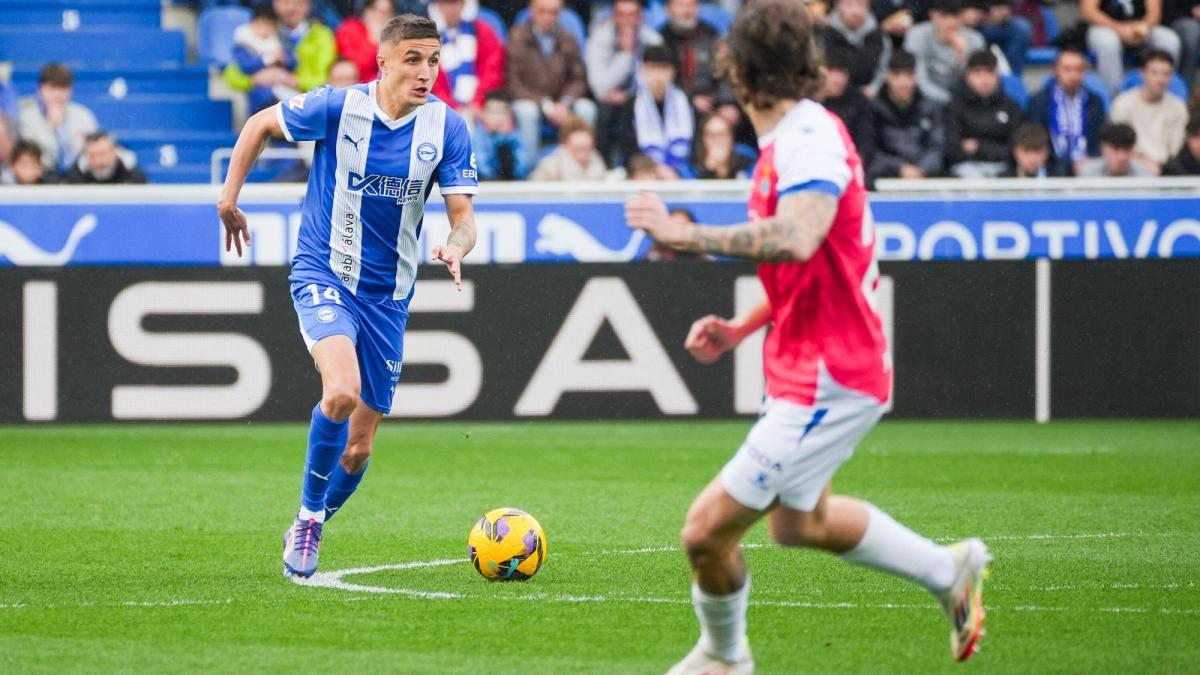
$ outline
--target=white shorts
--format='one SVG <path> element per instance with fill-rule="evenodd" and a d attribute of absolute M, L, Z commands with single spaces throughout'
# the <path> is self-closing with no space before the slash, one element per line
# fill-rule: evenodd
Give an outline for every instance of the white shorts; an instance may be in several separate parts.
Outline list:
<path fill-rule="evenodd" d="M 855 447 L 882 416 L 886 407 L 872 397 L 837 385 L 825 375 L 822 379 L 815 404 L 807 406 L 768 397 L 764 402 L 760 417 L 735 455 L 724 467 L 720 474 L 724 488 L 735 500 L 748 508 L 761 511 L 767 509 L 777 498 L 782 506 L 801 511 L 812 511 L 835 472 L 852 454 Z"/>

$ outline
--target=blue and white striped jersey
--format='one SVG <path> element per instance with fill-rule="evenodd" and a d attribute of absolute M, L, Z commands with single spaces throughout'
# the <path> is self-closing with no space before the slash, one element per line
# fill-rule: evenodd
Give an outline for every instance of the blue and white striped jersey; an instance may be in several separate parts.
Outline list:
<path fill-rule="evenodd" d="M 406 301 L 412 294 L 418 263 L 418 243 L 426 201 L 436 179 L 443 194 L 476 194 L 479 186 L 469 132 L 461 116 L 435 97 L 405 117 L 393 120 L 377 105 L 375 82 L 338 89 L 325 86 L 276 105 L 278 121 L 288 141 L 315 140 L 316 146 L 303 206 L 298 245 L 292 268 L 292 279 L 336 281 L 360 299 Z"/>

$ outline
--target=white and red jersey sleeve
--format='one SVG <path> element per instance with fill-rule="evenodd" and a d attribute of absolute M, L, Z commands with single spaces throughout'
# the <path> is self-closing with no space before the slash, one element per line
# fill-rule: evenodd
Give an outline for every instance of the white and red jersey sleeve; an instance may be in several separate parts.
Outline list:
<path fill-rule="evenodd" d="M 879 272 L 874 254 L 875 238 L 860 158 L 841 120 L 818 103 L 805 99 L 789 112 L 770 134 L 760 138 L 760 159 L 754 174 L 749 210 L 751 219 L 774 217 L 779 199 L 804 190 L 832 195 L 839 203 L 829 234 L 810 260 L 802 262 L 760 264 L 758 273 L 771 304 L 773 327 L 764 344 L 764 367 L 768 395 L 808 406 L 818 402 L 818 382 L 822 369 L 837 383 L 886 403 L 891 391 L 891 363 L 875 300 Z"/>

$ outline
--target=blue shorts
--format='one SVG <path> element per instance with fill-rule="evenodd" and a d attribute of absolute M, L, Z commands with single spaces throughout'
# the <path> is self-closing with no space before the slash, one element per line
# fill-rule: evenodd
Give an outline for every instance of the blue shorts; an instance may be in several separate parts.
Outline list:
<path fill-rule="evenodd" d="M 361 398 L 369 407 L 383 414 L 390 413 L 395 389 L 401 373 L 404 335 L 408 315 L 406 302 L 389 300 L 377 303 L 361 300 L 341 286 L 324 281 L 292 280 L 291 292 L 302 335 L 310 352 L 319 340 L 335 335 L 345 335 L 355 344 L 361 382 Z"/>

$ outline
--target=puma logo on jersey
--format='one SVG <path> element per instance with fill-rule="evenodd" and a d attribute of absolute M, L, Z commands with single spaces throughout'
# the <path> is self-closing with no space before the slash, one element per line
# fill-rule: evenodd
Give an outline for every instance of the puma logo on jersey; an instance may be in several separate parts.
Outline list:
<path fill-rule="evenodd" d="M 350 143 L 354 147 L 355 151 L 359 151 L 359 144 L 366 137 L 360 138 L 357 140 L 353 139 L 349 134 L 344 134 L 343 139 Z"/>
<path fill-rule="evenodd" d="M 368 196 L 395 199 L 397 204 L 407 204 L 415 201 L 424 195 L 425 179 L 411 179 L 373 174 L 363 176 L 350 171 L 347 181 L 347 189 L 354 192 L 361 192 Z"/>

